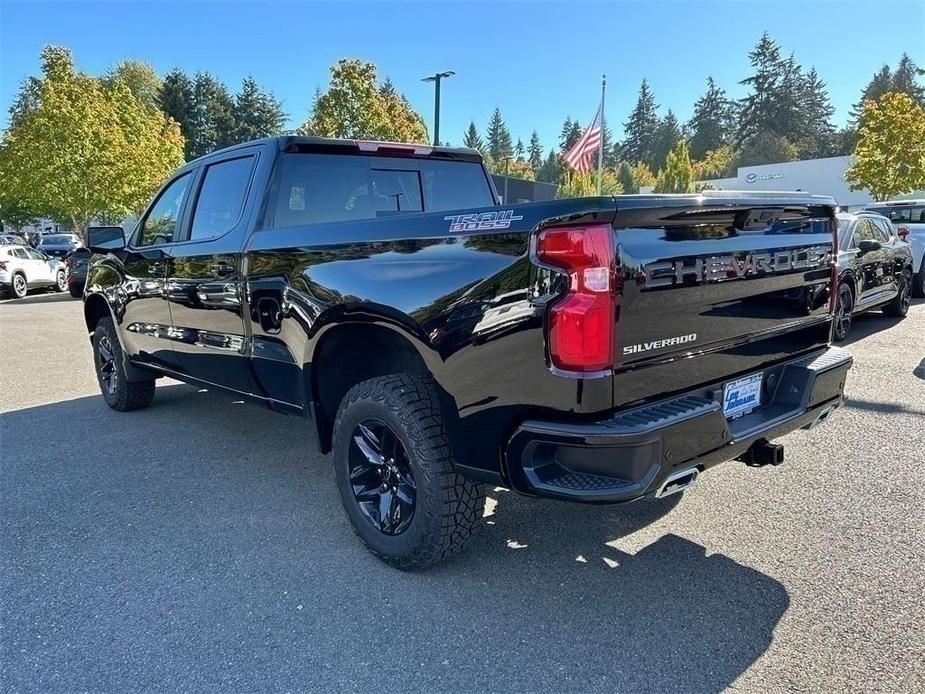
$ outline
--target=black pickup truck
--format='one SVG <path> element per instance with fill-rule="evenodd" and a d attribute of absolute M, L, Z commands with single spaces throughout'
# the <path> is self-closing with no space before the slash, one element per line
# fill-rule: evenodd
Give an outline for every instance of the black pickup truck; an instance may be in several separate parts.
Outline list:
<path fill-rule="evenodd" d="M 799 193 L 610 196 L 531 203 L 500 201 L 477 152 L 465 149 L 283 136 L 242 144 L 190 162 L 169 179 L 128 237 L 119 226 L 90 229 L 87 242 L 95 254 L 88 271 L 84 309 L 103 397 L 110 407 L 127 411 L 151 404 L 158 375 L 203 384 L 311 421 L 323 452 L 330 451 L 344 508 L 355 530 L 374 553 L 400 569 L 427 566 L 459 548 L 483 514 L 485 484 L 507 487 L 523 494 L 584 502 L 621 502 L 684 491 L 704 469 L 733 458 L 754 466 L 781 463 L 784 449 L 768 440 L 823 421 L 840 404 L 851 357 L 830 344 L 835 273 L 835 201 Z"/>

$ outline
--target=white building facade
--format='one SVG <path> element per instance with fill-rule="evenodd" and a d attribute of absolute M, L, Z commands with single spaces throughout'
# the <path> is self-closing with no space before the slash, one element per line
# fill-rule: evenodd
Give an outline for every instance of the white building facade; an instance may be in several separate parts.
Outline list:
<path fill-rule="evenodd" d="M 735 177 L 702 181 L 716 189 L 735 190 L 798 191 L 833 197 L 841 207 L 851 210 L 859 209 L 874 200 L 867 190 L 851 191 L 844 175 L 853 162 L 853 156 L 840 156 L 818 159 L 739 167 Z M 925 197 L 921 192 L 899 197 Z"/>

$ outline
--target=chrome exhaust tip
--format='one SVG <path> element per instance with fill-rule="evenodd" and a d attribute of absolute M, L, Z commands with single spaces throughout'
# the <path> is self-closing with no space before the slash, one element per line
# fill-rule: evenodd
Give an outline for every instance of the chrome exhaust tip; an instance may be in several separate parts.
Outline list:
<path fill-rule="evenodd" d="M 669 476 L 655 494 L 655 498 L 662 498 L 685 490 L 693 486 L 699 476 L 699 470 L 695 467 L 679 471 Z"/>
<path fill-rule="evenodd" d="M 825 422 L 832 413 L 837 409 L 838 405 L 832 405 L 822 409 L 816 418 L 811 422 L 803 427 L 803 429 L 809 430 Z"/>

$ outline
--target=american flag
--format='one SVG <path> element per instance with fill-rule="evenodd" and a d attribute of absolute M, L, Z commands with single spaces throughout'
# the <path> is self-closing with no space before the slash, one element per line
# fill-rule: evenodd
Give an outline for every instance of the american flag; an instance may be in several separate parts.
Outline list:
<path fill-rule="evenodd" d="M 603 101 L 594 119 L 582 135 L 563 157 L 566 164 L 571 168 L 583 173 L 587 173 L 593 168 L 592 161 L 601 144 L 602 133 Z"/>

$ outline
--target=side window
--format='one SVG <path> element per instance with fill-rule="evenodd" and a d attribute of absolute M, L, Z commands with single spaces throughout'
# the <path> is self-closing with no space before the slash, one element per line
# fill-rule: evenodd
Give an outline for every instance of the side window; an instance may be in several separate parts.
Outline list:
<path fill-rule="evenodd" d="M 242 211 L 255 160 L 252 156 L 212 164 L 207 166 L 193 215 L 190 240 L 203 240 L 218 237 L 230 231 L 237 223 Z"/>
<path fill-rule="evenodd" d="M 877 237 L 876 232 L 871 222 L 867 219 L 860 219 L 856 227 L 855 236 L 855 240 L 879 240 Z"/>
<path fill-rule="evenodd" d="M 172 241 L 179 222 L 179 218 L 191 179 L 191 173 L 186 173 L 172 182 L 159 197 L 149 212 L 142 225 L 137 243 L 138 246 L 150 246 L 161 245 Z"/>
<path fill-rule="evenodd" d="M 890 243 L 894 234 L 890 221 L 877 219 L 875 223 L 879 232 L 880 239 L 882 243 Z"/>
<path fill-rule="evenodd" d="M 29 259 L 29 256 L 24 248 L 18 248 L 13 250 L 13 254 L 18 258 L 23 259 Z"/>
<path fill-rule="evenodd" d="M 25 253 L 27 258 L 35 260 L 44 260 L 45 256 L 40 252 L 34 249 L 25 249 Z"/>

